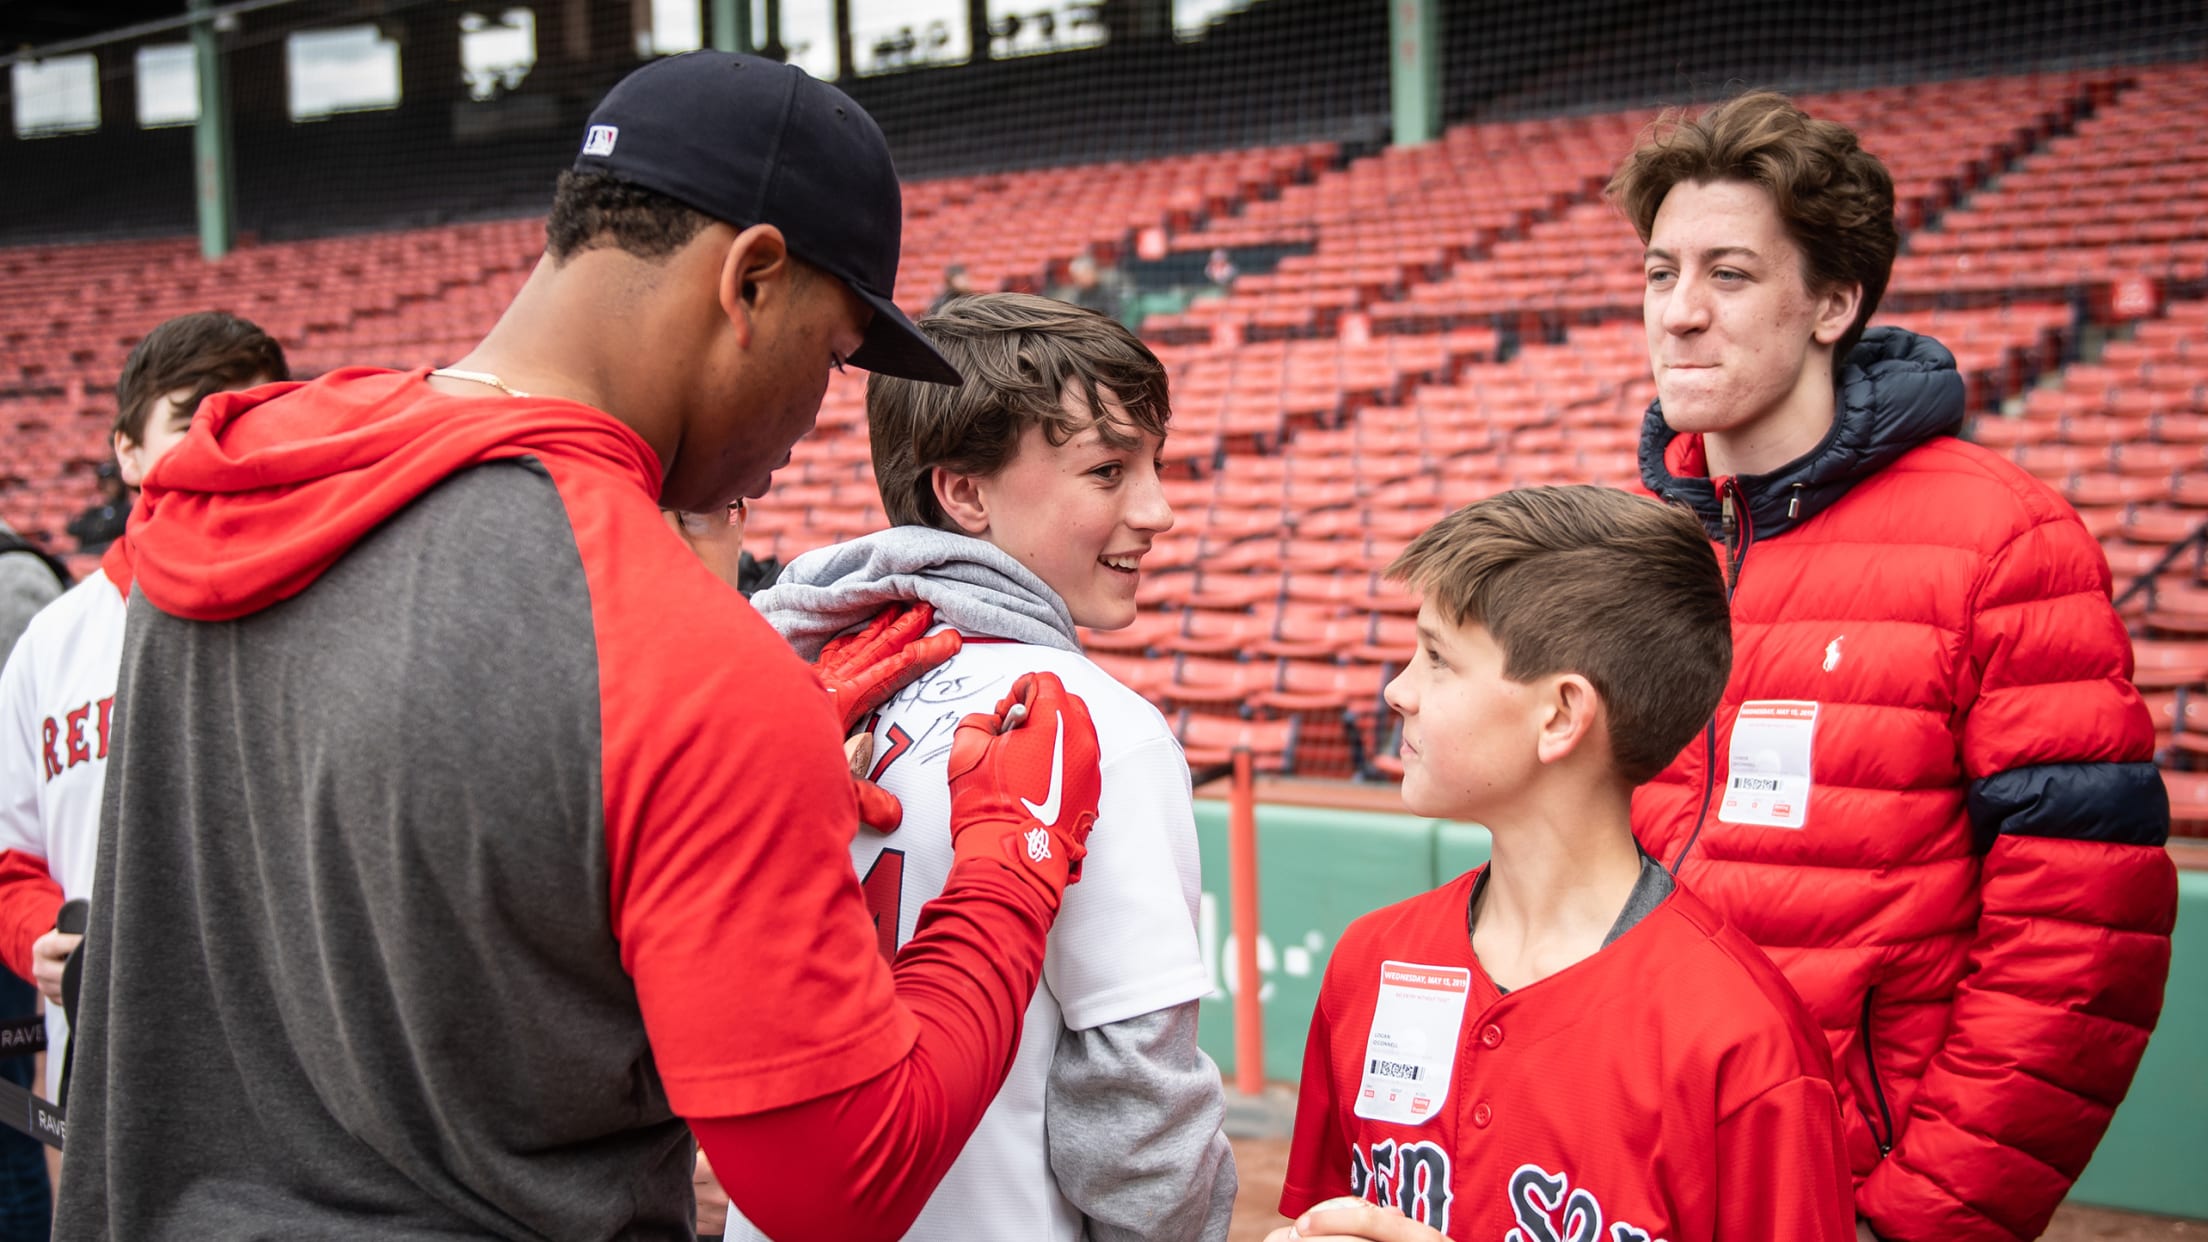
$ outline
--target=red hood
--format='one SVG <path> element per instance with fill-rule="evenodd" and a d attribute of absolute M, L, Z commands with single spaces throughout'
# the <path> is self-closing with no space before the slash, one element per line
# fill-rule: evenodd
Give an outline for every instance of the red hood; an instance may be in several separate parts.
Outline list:
<path fill-rule="evenodd" d="M 242 617 L 299 593 L 370 531 L 452 473 L 483 462 L 514 457 L 593 459 L 609 469 L 633 474 L 640 491 L 657 496 L 661 464 L 641 436 L 609 415 L 576 402 L 553 398 L 488 399 L 453 397 L 428 389 L 424 369 L 405 373 L 348 367 L 307 383 L 283 383 L 209 397 L 198 410 L 185 439 L 150 471 L 128 529 L 128 548 L 119 558 L 154 605 L 179 618 L 212 621 Z"/>

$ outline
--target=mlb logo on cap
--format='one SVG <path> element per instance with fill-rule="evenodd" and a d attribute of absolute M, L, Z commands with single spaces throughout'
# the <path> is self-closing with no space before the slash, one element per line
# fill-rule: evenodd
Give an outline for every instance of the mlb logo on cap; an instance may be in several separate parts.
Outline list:
<path fill-rule="evenodd" d="M 593 125 L 588 128 L 582 154 L 588 156 L 607 156 L 613 153 L 618 133 L 618 127 L 609 125 Z"/>

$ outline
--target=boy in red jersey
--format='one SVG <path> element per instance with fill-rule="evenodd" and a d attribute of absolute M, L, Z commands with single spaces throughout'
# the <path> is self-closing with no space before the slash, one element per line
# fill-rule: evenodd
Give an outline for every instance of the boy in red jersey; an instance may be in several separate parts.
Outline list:
<path fill-rule="evenodd" d="M 1691 516 L 1616 490 L 1571 486 L 1514 491 L 1459 510 L 1418 537 L 1388 571 L 1422 591 L 1416 655 L 1385 693 L 1403 719 L 1404 801 L 1415 814 L 1480 821 L 1493 833 L 1493 861 L 1441 888 L 1358 919 L 1333 952 L 1312 1023 L 1282 1209 L 1304 1215 L 1272 1240 L 1320 1237 L 1625 1242 L 1851 1238 L 1850 1184 L 1826 1048 L 1792 991 L 1761 953 L 1638 849 L 1629 827 L 1631 793 L 1701 728 L 1725 683 L 1731 656 L 1722 573 Z M 1309 1210 L 1344 1194 L 1366 1202 Z"/>

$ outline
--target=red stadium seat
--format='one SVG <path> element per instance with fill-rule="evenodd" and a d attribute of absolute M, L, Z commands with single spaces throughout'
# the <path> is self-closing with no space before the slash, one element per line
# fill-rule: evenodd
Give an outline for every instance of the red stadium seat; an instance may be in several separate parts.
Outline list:
<path fill-rule="evenodd" d="M 2135 684 L 2142 689 L 2172 689 L 2208 682 L 2208 641 L 2161 640 L 2141 638 L 2134 641 Z"/>
<path fill-rule="evenodd" d="M 1245 720 L 1185 711 L 1179 717 L 1175 728 L 1192 767 L 1207 767 L 1231 761 L 1236 750 L 1246 748 L 1251 752 L 1253 768 L 1262 771 L 1279 772 L 1293 770 L 1298 723 L 1294 717 L 1278 720 Z"/>

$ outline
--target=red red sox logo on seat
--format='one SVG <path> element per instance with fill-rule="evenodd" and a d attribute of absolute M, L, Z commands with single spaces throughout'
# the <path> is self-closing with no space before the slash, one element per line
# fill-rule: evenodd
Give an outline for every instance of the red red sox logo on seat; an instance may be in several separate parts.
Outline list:
<path fill-rule="evenodd" d="M 87 703 L 60 716 L 44 718 L 41 731 L 42 773 L 45 780 L 51 781 L 65 770 L 96 758 L 104 760 L 108 755 L 111 720 L 114 697 L 110 696 L 95 703 Z M 93 737 L 88 731 L 96 712 L 96 750 Z"/>
<path fill-rule="evenodd" d="M 1563 1173 L 1550 1173 L 1530 1162 L 1519 1167 L 1508 1180 L 1509 1201 L 1518 1226 L 1505 1234 L 1505 1242 L 1663 1242 L 1644 1230 L 1624 1222 L 1612 1222 L 1605 1233 L 1602 1207 L 1586 1188 L 1572 1188 Z"/>

